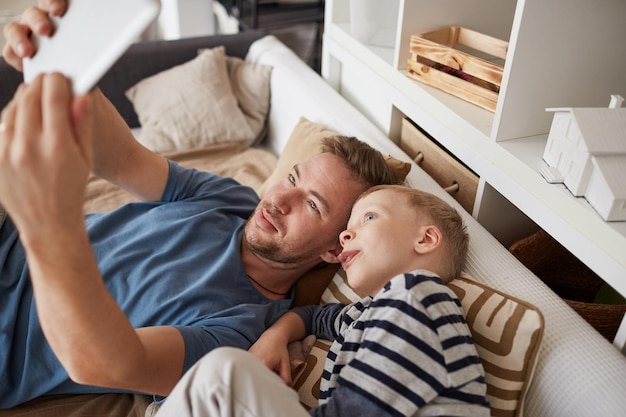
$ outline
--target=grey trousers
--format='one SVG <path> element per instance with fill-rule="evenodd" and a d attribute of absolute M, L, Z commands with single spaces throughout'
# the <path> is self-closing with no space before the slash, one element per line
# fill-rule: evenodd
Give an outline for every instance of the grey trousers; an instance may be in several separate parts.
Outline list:
<path fill-rule="evenodd" d="M 191 368 L 182 378 L 157 413 L 155 417 L 309 417 L 309 414 L 300 403 L 297 392 L 286 385 L 279 376 L 274 373 L 247 351 L 233 348 L 219 348 L 210 352 Z"/>

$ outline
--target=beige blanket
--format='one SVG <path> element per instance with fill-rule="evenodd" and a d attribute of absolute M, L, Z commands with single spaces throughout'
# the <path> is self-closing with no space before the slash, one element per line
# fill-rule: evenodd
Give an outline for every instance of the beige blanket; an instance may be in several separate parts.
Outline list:
<path fill-rule="evenodd" d="M 277 163 L 277 157 L 267 151 L 236 144 L 220 144 L 206 147 L 164 154 L 164 156 L 177 162 L 182 166 L 195 168 L 234 178 L 243 184 L 258 190 L 265 180 L 273 171 Z M 85 212 L 97 212 L 110 210 L 123 204 L 136 200 L 133 196 L 113 185 L 97 177 L 92 177 L 88 185 L 85 206 Z"/>

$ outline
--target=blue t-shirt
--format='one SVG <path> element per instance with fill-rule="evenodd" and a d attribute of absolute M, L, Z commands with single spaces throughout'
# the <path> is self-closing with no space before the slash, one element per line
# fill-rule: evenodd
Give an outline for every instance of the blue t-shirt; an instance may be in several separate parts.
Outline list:
<path fill-rule="evenodd" d="M 243 186 L 232 179 L 204 172 L 185 169 L 171 162 L 169 178 L 161 201 L 128 204 L 110 212 L 86 215 L 86 226 L 106 287 L 135 327 L 163 325 L 175 326 L 182 334 L 185 344 L 184 371 L 207 352 L 218 346 L 234 346 L 246 349 L 257 339 L 261 332 L 289 308 L 291 299 L 274 302 L 261 295 L 251 284 L 242 265 L 240 247 L 244 224 L 258 203 L 258 198 L 252 189 Z M 71 381 L 51 350 L 42 332 L 36 310 L 24 252 L 10 217 L 0 229 L 0 408 L 6 408 L 45 394 L 120 392 L 115 390 L 75 384 Z"/>

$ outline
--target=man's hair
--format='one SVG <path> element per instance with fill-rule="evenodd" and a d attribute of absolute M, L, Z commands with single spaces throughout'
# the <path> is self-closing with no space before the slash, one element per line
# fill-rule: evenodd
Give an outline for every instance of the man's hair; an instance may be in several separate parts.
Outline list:
<path fill-rule="evenodd" d="M 386 162 L 384 156 L 378 151 L 367 144 L 354 137 L 340 136 L 333 136 L 322 139 L 321 150 L 322 153 L 329 153 L 339 157 L 343 160 L 348 169 L 353 173 L 358 180 L 364 183 L 366 187 L 383 184 L 395 184 L 399 183 L 393 170 Z"/>
<path fill-rule="evenodd" d="M 443 238 L 442 245 L 444 262 L 440 269 L 441 277 L 446 283 L 459 276 L 466 261 L 469 244 L 469 236 L 462 218 L 456 210 L 440 198 L 430 193 L 402 185 L 385 185 L 371 187 L 360 196 L 359 200 L 365 196 L 378 190 L 390 189 L 403 194 L 407 196 L 410 204 L 416 210 L 418 215 L 425 216 L 428 221 L 433 224 L 441 231 Z"/>

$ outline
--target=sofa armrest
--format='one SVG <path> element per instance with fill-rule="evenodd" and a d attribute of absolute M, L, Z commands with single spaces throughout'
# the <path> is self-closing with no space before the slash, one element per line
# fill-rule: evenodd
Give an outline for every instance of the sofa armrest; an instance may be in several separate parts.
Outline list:
<path fill-rule="evenodd" d="M 125 91 L 144 78 L 190 60 L 196 56 L 199 49 L 208 48 L 224 45 L 228 55 L 245 58 L 251 43 L 265 35 L 264 31 L 247 31 L 232 35 L 224 35 L 208 36 L 165 41 L 146 41 L 133 44 L 100 81 L 99 86 L 117 109 L 130 127 L 138 127 L 139 123 L 131 103 L 125 96 Z M 0 58 L 0 109 L 4 107 L 11 99 L 17 87 L 23 80 L 22 74 L 10 67 L 4 60 Z"/>

